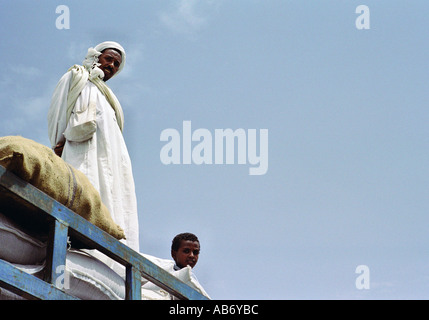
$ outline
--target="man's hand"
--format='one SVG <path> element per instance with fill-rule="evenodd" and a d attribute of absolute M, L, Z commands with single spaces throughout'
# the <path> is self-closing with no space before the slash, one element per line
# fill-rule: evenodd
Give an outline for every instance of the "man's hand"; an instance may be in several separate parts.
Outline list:
<path fill-rule="evenodd" d="M 66 141 L 61 141 L 63 142 L 60 142 L 55 146 L 54 151 L 57 156 L 61 157 L 63 150 L 65 142 Z"/>

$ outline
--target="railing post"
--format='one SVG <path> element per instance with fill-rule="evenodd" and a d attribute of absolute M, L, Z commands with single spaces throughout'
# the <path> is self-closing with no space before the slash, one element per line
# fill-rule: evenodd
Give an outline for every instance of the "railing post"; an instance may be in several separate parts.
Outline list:
<path fill-rule="evenodd" d="M 141 300 L 141 274 L 139 270 L 135 267 L 129 264 L 126 268 L 126 299 L 129 300 Z"/>
<path fill-rule="evenodd" d="M 65 269 L 67 248 L 68 226 L 57 220 L 55 220 L 52 224 L 49 235 L 47 251 L 46 265 L 45 280 L 46 281 L 56 286 L 57 288 L 62 289 L 67 285 L 65 275 Z"/>

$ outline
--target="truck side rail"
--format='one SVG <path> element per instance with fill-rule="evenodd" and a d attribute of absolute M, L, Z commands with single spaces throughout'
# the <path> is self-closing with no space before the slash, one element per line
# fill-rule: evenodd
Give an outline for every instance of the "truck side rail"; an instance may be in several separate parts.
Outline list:
<path fill-rule="evenodd" d="M 34 276 L 21 271 L 8 262 L 0 260 L 0 286 L 5 288 L 17 294 L 28 298 L 62 300 L 76 298 L 67 294 L 54 284 L 62 282 L 59 277 L 64 276 L 55 271 L 59 267 L 64 266 L 66 262 L 67 244 L 68 237 L 81 244 L 88 249 L 96 249 L 126 267 L 125 296 L 127 300 L 141 300 L 141 277 L 147 279 L 177 298 L 193 300 L 208 300 L 206 297 L 177 278 L 91 223 L 32 185 L 18 177 L 0 165 L 0 210 L 3 214 L 17 216 L 31 221 L 31 219 L 45 227 L 48 242 L 45 272 L 45 278 L 41 280 Z"/>

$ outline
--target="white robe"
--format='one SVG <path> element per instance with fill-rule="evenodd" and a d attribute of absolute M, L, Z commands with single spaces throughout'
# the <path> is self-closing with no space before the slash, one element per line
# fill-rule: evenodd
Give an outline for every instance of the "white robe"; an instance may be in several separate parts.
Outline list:
<path fill-rule="evenodd" d="M 66 118 L 67 98 L 71 80 L 71 72 L 67 72 L 60 80 L 54 92 L 48 114 L 48 124 L 50 141 L 53 148 L 59 141 L 65 141 L 62 157 L 65 161 L 84 173 L 99 192 L 102 200 L 110 212 L 114 221 L 123 228 L 127 240 L 120 240 L 134 250 L 139 252 L 139 232 L 136 195 L 131 163 L 127 148 L 121 131 L 117 123 L 114 110 L 100 91 L 92 82 L 88 81 L 78 97 L 72 114 L 67 124 Z M 95 104 L 94 114 L 89 114 L 90 100 L 94 100 Z M 85 122 L 94 115 L 93 121 Z"/>
<path fill-rule="evenodd" d="M 189 266 L 179 269 L 173 260 L 159 258 L 151 255 L 145 254 L 140 254 L 161 268 L 173 275 L 186 284 L 208 298 L 211 299 L 203 287 L 199 282 L 197 278 L 193 272 L 193 269 Z M 153 283 L 143 278 L 142 279 L 142 286 L 141 290 L 142 300 L 175 300 L 176 298 Z"/>

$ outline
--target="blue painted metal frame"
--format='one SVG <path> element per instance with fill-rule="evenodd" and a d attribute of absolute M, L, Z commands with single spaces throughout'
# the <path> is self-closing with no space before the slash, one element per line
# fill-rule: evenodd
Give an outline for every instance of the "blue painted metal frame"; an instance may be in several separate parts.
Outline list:
<path fill-rule="evenodd" d="M 20 271 L 12 265 L 0 260 L 0 284 L 7 288 L 24 296 L 28 296 L 40 299 L 74 299 L 55 287 L 59 275 L 56 271 L 59 266 L 65 265 L 67 246 L 67 237 L 71 236 L 77 238 L 89 248 L 97 249 L 126 267 L 126 300 L 141 300 L 141 276 L 154 283 L 179 299 L 202 300 L 207 300 L 207 298 L 172 275 L 110 235 L 89 222 L 30 184 L 24 181 L 0 165 L 0 193 L 7 193 L 36 208 L 51 222 L 48 244 L 46 274 L 44 281 Z"/>
<path fill-rule="evenodd" d="M 2 286 L 26 298 L 32 299 L 33 298 L 45 300 L 76 300 L 78 299 L 63 292 L 52 284 L 44 281 L 32 275 L 22 271 L 7 262 L 0 260 L 0 282 Z"/>

